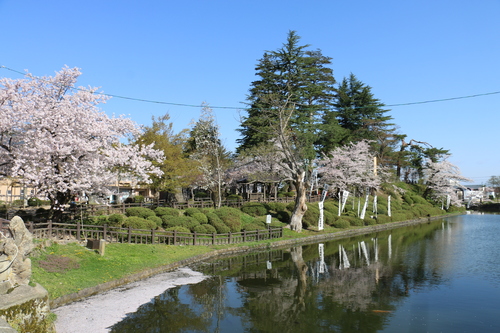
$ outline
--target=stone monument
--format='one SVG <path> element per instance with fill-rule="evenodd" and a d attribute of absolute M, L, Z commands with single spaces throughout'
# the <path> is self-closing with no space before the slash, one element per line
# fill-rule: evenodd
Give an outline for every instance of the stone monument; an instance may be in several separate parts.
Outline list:
<path fill-rule="evenodd" d="M 10 221 L 2 220 L 0 226 L 0 321 L 5 320 L 20 332 L 28 332 L 32 333 L 45 332 L 53 332 L 53 327 L 46 319 L 50 311 L 48 293 L 42 286 L 30 284 L 31 272 L 31 259 L 28 257 L 34 248 L 33 236 L 25 226 L 24 222 L 21 218 L 16 216 Z"/>

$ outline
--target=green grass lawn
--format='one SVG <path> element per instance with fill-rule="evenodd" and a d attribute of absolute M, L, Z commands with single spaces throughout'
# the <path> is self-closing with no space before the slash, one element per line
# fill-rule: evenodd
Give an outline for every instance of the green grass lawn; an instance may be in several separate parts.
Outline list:
<path fill-rule="evenodd" d="M 105 256 L 101 256 L 97 251 L 91 250 L 76 243 L 72 243 L 65 245 L 54 244 L 40 251 L 38 255 L 32 257 L 32 282 L 39 283 L 47 289 L 52 299 L 113 280 L 119 279 L 146 269 L 162 266 L 213 250 L 216 247 L 198 246 L 178 246 L 156 245 L 121 244 L 115 243 L 106 245 Z"/>

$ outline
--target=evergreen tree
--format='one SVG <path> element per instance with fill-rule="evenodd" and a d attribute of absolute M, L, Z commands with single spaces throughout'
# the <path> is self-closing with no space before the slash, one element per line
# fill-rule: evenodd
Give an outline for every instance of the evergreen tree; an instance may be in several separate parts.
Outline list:
<path fill-rule="evenodd" d="M 306 50 L 309 45 L 299 45 L 300 38 L 294 31 L 290 31 L 286 43 L 279 50 L 266 52 L 256 68 L 259 80 L 253 82 L 248 99 L 250 107 L 247 116 L 242 123 L 240 131 L 243 137 L 239 142 L 238 153 L 249 152 L 253 148 L 266 146 L 268 152 L 274 156 L 281 169 L 281 174 L 286 175 L 286 179 L 293 183 L 296 193 L 296 200 L 290 223 L 291 229 L 300 232 L 302 228 L 302 218 L 307 208 L 306 204 L 306 193 L 314 159 L 317 157 L 316 144 L 320 135 L 322 115 L 332 111 L 335 81 L 332 70 L 326 66 L 331 63 L 331 58 L 323 56 L 319 50 L 314 51 Z"/>
<path fill-rule="evenodd" d="M 287 105 L 294 105 L 295 110 L 291 116 L 290 125 L 294 128 L 296 140 L 305 140 L 309 143 L 308 147 L 313 147 L 312 143 L 316 142 L 319 134 L 318 122 L 322 114 L 331 111 L 335 89 L 334 88 L 335 80 L 333 76 L 333 70 L 328 67 L 331 63 L 331 58 L 322 55 L 320 50 L 306 50 L 310 45 L 299 45 L 300 38 L 295 31 L 289 31 L 287 41 L 278 51 L 267 51 L 259 62 L 256 68 L 258 79 L 251 84 L 250 94 L 247 99 L 249 104 L 248 115 L 244 118 L 239 130 L 242 135 L 242 139 L 236 140 L 240 144 L 237 149 L 237 153 L 255 146 L 268 143 L 274 139 L 268 128 L 277 120 L 262 116 L 264 113 L 277 107 L 276 101 L 287 101 Z M 310 148 L 308 153 L 314 159 L 315 152 Z M 272 94 L 273 98 L 269 98 Z"/>
<path fill-rule="evenodd" d="M 354 74 L 350 74 L 349 78 L 345 78 L 338 87 L 336 96 L 335 107 L 339 124 L 347 131 L 346 135 L 343 139 L 343 144 L 354 141 L 355 142 L 364 139 L 377 141 L 381 138 L 378 137 L 381 132 L 390 132 L 394 130 L 390 128 L 393 124 L 387 123 L 393 118 L 385 114 L 388 110 L 383 109 L 385 105 L 374 97 L 371 91 L 371 87 L 358 80 Z"/>

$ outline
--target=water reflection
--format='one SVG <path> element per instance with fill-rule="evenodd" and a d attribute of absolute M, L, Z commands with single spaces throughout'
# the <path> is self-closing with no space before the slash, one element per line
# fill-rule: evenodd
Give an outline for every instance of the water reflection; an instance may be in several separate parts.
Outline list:
<path fill-rule="evenodd" d="M 398 310 L 413 302 L 417 293 L 430 294 L 444 287 L 452 288 L 451 278 L 462 273 L 457 253 L 463 246 L 456 243 L 469 244 L 468 233 L 463 232 L 464 225 L 459 218 L 423 224 L 411 227 L 324 243 L 307 245 L 223 259 L 201 265 L 195 268 L 214 277 L 195 285 L 184 286 L 168 290 L 113 327 L 112 332 L 241 332 L 373 332 L 408 328 L 408 321 Z M 426 299 L 427 307 L 412 307 L 412 316 L 432 316 L 431 303 Z M 473 291 L 469 290 L 459 290 L 463 296 Z M 425 331 L 434 324 L 426 323 Z M 473 266 L 479 262 L 476 257 L 475 262 L 467 265 Z M 439 326 L 439 330 L 451 332 L 445 328 Z"/>

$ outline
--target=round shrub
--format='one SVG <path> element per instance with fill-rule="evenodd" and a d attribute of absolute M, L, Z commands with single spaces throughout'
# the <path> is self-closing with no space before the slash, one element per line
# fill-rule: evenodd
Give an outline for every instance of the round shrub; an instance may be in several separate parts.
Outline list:
<path fill-rule="evenodd" d="M 215 228 L 211 225 L 207 224 L 202 224 L 194 227 L 192 230 L 194 232 L 202 234 L 212 234 L 217 232 Z"/>
<path fill-rule="evenodd" d="M 197 220 L 191 217 L 187 217 L 189 218 L 181 225 L 192 231 L 194 227 L 199 226 L 200 224 Z"/>
<path fill-rule="evenodd" d="M 103 225 L 108 224 L 108 216 L 104 215 L 93 216 L 94 223 L 93 224 L 99 225 Z"/>
<path fill-rule="evenodd" d="M 168 231 L 175 231 L 183 233 L 191 233 L 190 230 L 184 227 L 180 226 L 172 226 L 174 227 L 170 227 L 165 230 Z"/>
<path fill-rule="evenodd" d="M 199 225 L 195 226 L 192 230 L 192 232 L 197 232 L 195 233 L 203 234 L 207 233 L 206 230 L 205 226 L 207 225 Z"/>
<path fill-rule="evenodd" d="M 214 209 L 212 208 L 201 208 L 199 209 L 201 213 L 206 214 L 215 212 L 214 211 Z"/>
<path fill-rule="evenodd" d="M 241 231 L 241 225 L 242 227 L 241 219 L 242 218 L 240 218 L 243 213 L 238 209 L 229 207 L 222 207 L 219 209 L 215 210 L 215 214 L 222 220 L 225 225 L 229 227 L 231 232 L 237 232 Z"/>
<path fill-rule="evenodd" d="M 364 225 L 363 220 L 360 219 L 356 217 L 343 217 L 347 220 L 348 220 L 351 226 L 362 226 Z"/>
<path fill-rule="evenodd" d="M 336 218 L 336 215 L 328 211 L 324 210 L 323 214 L 324 214 L 323 220 L 325 225 L 332 225 Z"/>
<path fill-rule="evenodd" d="M 377 217 L 377 222 L 378 224 L 382 224 L 386 223 L 391 222 L 391 217 L 390 217 L 386 215 L 380 215 L 380 213 Z"/>
<path fill-rule="evenodd" d="M 208 219 L 206 215 L 202 213 L 196 213 L 191 216 L 193 218 L 201 224 L 208 224 Z"/>
<path fill-rule="evenodd" d="M 186 216 L 163 216 L 162 219 L 163 223 L 162 224 L 164 228 L 167 228 L 177 226 L 183 226 L 189 229 L 189 225 L 191 224 L 194 219 L 190 217 Z"/>
<path fill-rule="evenodd" d="M 199 225 L 205 228 L 205 233 L 210 234 L 217 233 L 217 231 L 215 227 L 209 224 L 202 224 L 204 225 Z"/>
<path fill-rule="evenodd" d="M 193 208 L 188 208 L 184 211 L 184 215 L 189 216 L 193 216 L 193 214 L 198 214 L 202 212 L 197 208 L 195 208 L 191 207 Z"/>
<path fill-rule="evenodd" d="M 305 213 L 302 220 L 302 224 L 306 226 L 307 227 L 313 226 L 317 226 L 318 225 L 319 217 L 319 208 L 317 204 L 318 203 L 314 204 L 308 204 L 307 206 L 308 208 Z"/>
<path fill-rule="evenodd" d="M 157 227 L 161 227 L 162 226 L 162 222 L 163 222 L 161 218 L 157 216 L 150 216 L 146 218 L 148 219 L 147 220 L 154 222 Z"/>
<path fill-rule="evenodd" d="M 332 223 L 332 227 L 333 226 L 336 228 L 344 229 L 349 227 L 350 225 L 349 221 L 346 220 L 342 218 L 340 218 L 336 220 Z"/>
<path fill-rule="evenodd" d="M 154 211 L 157 216 L 162 217 L 166 215 L 169 216 L 179 216 L 179 210 L 169 207 L 157 207 Z"/>
<path fill-rule="evenodd" d="M 377 224 L 377 220 L 373 218 L 365 218 L 364 221 L 365 225 L 375 225 Z"/>
<path fill-rule="evenodd" d="M 262 216 L 267 214 L 267 210 L 265 206 L 263 204 L 256 202 L 250 202 L 245 204 L 241 207 L 241 211 L 251 216 Z"/>
<path fill-rule="evenodd" d="M 210 213 L 206 215 L 208 219 L 210 225 L 211 225 L 216 229 L 217 233 L 221 234 L 225 233 L 229 233 L 231 230 L 219 217 L 219 216 L 214 213 Z"/>
<path fill-rule="evenodd" d="M 143 207 L 131 207 L 126 209 L 126 215 L 130 217 L 131 216 L 141 217 L 141 218 L 145 219 L 150 216 L 154 216 L 156 215 L 155 212 L 150 209 Z"/>
<path fill-rule="evenodd" d="M 136 216 L 130 216 L 125 219 L 123 224 L 127 227 L 130 227 L 134 229 L 156 229 L 156 224 L 152 221 Z"/>
<path fill-rule="evenodd" d="M 332 200 L 329 200 L 324 202 L 324 210 L 336 215 L 338 214 L 338 203 L 337 203 Z"/>
<path fill-rule="evenodd" d="M 226 198 L 227 201 L 241 201 L 243 199 L 242 196 L 235 194 L 230 194 L 232 195 L 228 195 Z"/>
<path fill-rule="evenodd" d="M 108 223 L 110 226 L 117 227 L 121 227 L 126 217 L 125 215 L 119 214 L 112 214 L 108 216 Z"/>

